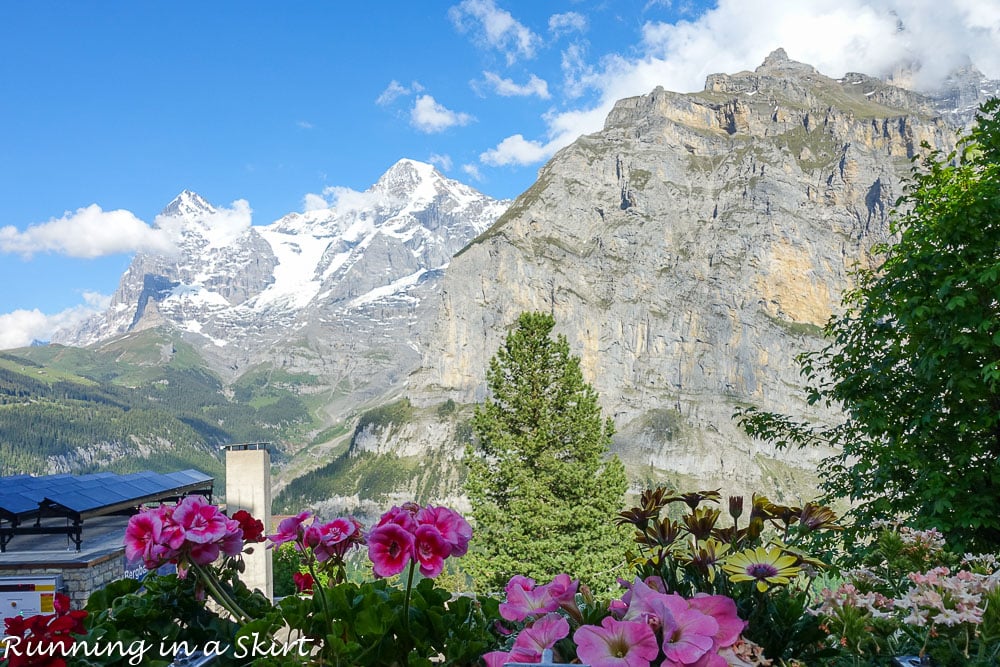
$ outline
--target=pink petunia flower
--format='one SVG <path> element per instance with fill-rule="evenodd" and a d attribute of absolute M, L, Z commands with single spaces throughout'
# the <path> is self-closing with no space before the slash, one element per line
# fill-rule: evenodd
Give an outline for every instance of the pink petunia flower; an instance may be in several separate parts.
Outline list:
<path fill-rule="evenodd" d="M 562 616 L 555 613 L 550 613 L 537 619 L 534 623 L 522 630 L 515 641 L 510 654 L 511 662 L 535 662 L 539 660 L 543 650 L 552 648 L 556 642 L 568 636 L 569 632 L 569 622 Z"/>
<path fill-rule="evenodd" d="M 611 617 L 605 617 L 600 626 L 582 625 L 573 636 L 578 648 L 577 653 L 581 661 L 594 667 L 649 667 L 651 661 L 659 655 L 659 646 L 655 635 L 648 625 L 640 621 L 619 621 Z"/>
<path fill-rule="evenodd" d="M 513 621 L 522 621 L 528 617 L 555 611 L 562 606 L 575 605 L 575 595 L 579 581 L 570 579 L 569 575 L 561 574 L 548 584 L 536 587 L 534 580 L 518 575 L 511 578 L 505 588 L 507 595 L 507 601 L 500 604 L 499 608 L 502 618 Z"/>
<path fill-rule="evenodd" d="M 576 600 L 576 596 L 579 585 L 579 580 L 572 579 L 569 575 L 564 573 L 556 576 L 546 587 L 549 595 L 563 608 L 569 610 L 577 609 Z"/>
<path fill-rule="evenodd" d="M 487 667 L 502 667 L 512 660 L 508 652 L 498 651 L 492 651 L 483 655 L 482 658 L 485 662 Z"/>
<path fill-rule="evenodd" d="M 719 626 L 714 618 L 688 606 L 683 598 L 677 596 L 685 605 L 674 605 L 663 617 L 663 649 L 665 657 L 664 667 L 679 667 L 695 663 L 714 648 L 714 635 L 719 631 Z"/>
<path fill-rule="evenodd" d="M 414 536 L 414 553 L 420 565 L 420 573 L 426 577 L 437 577 L 443 569 L 444 561 L 452 552 L 452 546 L 434 525 L 425 524 L 418 527 Z"/>
<path fill-rule="evenodd" d="M 701 596 L 688 600 L 677 594 L 665 594 L 654 590 L 644 582 L 637 580 L 632 585 L 630 606 L 623 620 L 644 620 L 655 630 L 662 628 L 663 635 L 664 667 L 675 667 L 695 664 L 701 667 L 712 667 L 725 665 L 725 661 L 719 662 L 718 650 L 736 642 L 746 623 L 738 618 L 734 602 L 725 596 Z"/>
<path fill-rule="evenodd" d="M 735 644 L 748 623 L 739 618 L 735 602 L 729 597 L 722 595 L 711 595 L 700 593 L 687 601 L 690 607 L 710 616 L 718 623 L 719 630 L 713 637 L 713 651 Z"/>
<path fill-rule="evenodd" d="M 380 577 L 388 577 L 396 575 L 402 571 L 413 556 L 414 550 L 414 537 L 412 533 L 396 523 L 389 522 L 372 529 L 368 536 L 369 558 L 373 564 L 373 572 Z"/>

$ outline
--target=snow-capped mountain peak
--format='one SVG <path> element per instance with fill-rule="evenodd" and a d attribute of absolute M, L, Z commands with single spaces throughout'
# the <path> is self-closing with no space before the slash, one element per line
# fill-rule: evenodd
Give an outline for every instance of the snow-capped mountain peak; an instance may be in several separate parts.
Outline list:
<path fill-rule="evenodd" d="M 196 217 L 215 213 L 216 209 L 206 200 L 197 193 L 185 189 L 172 200 L 163 210 L 160 215 L 166 217 Z"/>
<path fill-rule="evenodd" d="M 289 214 L 269 225 L 252 226 L 249 204 L 241 199 L 228 207 L 214 206 L 192 191 L 181 192 L 156 219 L 156 225 L 177 239 L 177 256 L 137 255 L 122 280 L 110 308 L 75 331 L 59 334 L 59 342 L 87 344 L 149 326 L 166 326 L 186 333 L 189 339 L 215 351 L 231 369 L 270 353 L 273 346 L 303 330 L 321 331 L 332 322 L 347 319 L 371 321 L 376 330 L 398 331 L 400 337 L 413 335 L 415 321 L 427 317 L 422 303 L 436 290 L 442 270 L 465 244 L 492 224 L 509 206 L 441 175 L 432 165 L 404 158 L 391 167 L 375 184 L 363 192 L 342 189 L 331 208 Z M 397 320 L 390 325 L 375 321 L 390 315 Z M 341 333 L 350 337 L 356 332 L 349 328 Z"/>

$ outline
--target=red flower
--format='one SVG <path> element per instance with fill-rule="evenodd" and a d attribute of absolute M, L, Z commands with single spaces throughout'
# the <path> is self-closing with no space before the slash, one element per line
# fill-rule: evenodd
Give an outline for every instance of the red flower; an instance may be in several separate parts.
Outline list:
<path fill-rule="evenodd" d="M 311 574 L 297 572 L 293 574 L 293 579 L 296 587 L 299 592 L 312 593 L 315 582 Z"/>
<path fill-rule="evenodd" d="M 244 542 L 260 542 L 264 540 L 264 527 L 262 521 L 253 517 L 250 513 L 245 510 L 240 510 L 232 515 L 232 518 L 238 522 L 243 535 Z"/>
<path fill-rule="evenodd" d="M 7 667 L 66 667 L 65 658 L 75 640 L 73 635 L 86 633 L 82 622 L 88 613 L 84 611 L 70 611 L 68 597 L 57 593 L 54 602 L 55 614 L 31 616 L 26 618 L 14 617 L 5 619 L 6 642 L 3 654 L 7 661 Z"/>

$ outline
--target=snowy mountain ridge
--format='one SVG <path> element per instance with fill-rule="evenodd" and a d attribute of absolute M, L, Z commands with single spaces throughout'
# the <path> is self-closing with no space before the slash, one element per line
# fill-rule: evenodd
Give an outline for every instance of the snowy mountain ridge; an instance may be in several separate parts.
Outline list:
<path fill-rule="evenodd" d="M 290 341 L 323 339 L 320 349 L 331 343 L 337 348 L 338 320 L 355 322 L 342 335 L 357 333 L 357 318 L 369 319 L 369 326 L 391 336 L 418 336 L 425 313 L 419 304 L 434 292 L 437 281 L 454 254 L 489 226 L 505 211 L 509 203 L 492 199 L 463 184 L 444 177 L 431 165 L 404 158 L 395 164 L 366 192 L 338 191 L 331 207 L 289 214 L 266 226 L 252 226 L 249 204 L 241 199 L 228 208 L 216 207 L 194 192 L 185 190 L 164 208 L 153 225 L 172 233 L 178 250 L 172 255 L 138 254 L 126 271 L 108 309 L 74 330 L 61 332 L 53 342 L 82 346 L 96 344 L 136 330 L 165 326 L 180 332 L 229 373 L 282 356 Z"/>

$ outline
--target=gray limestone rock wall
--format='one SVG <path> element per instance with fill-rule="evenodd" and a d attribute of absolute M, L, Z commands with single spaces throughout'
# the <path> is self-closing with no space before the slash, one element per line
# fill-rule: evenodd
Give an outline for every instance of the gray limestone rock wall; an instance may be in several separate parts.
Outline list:
<path fill-rule="evenodd" d="M 497 224 L 466 248 L 450 265 L 441 290 L 437 328 L 425 340 L 423 369 L 410 384 L 414 403 L 451 397 L 459 403 L 482 400 L 487 363 L 522 310 L 551 312 L 620 431 L 616 444 L 637 486 L 662 480 L 722 486 L 732 490 L 765 489 L 780 496 L 815 494 L 813 471 L 822 452 L 781 452 L 746 437 L 730 418 L 736 408 L 749 405 L 810 418 L 836 419 L 836 414 L 806 405 L 795 354 L 821 345 L 820 329 L 837 306 L 855 265 L 868 266 L 872 244 L 889 240 L 889 214 L 922 141 L 946 149 L 953 145 L 954 129 L 921 109 L 898 109 L 870 102 L 864 89 L 821 76 L 810 67 L 778 58 L 750 73 L 711 76 L 704 92 L 685 96 L 662 90 L 618 102 L 600 133 L 583 137 L 556 155 L 541 171 L 537 183 L 519 198 Z"/>

